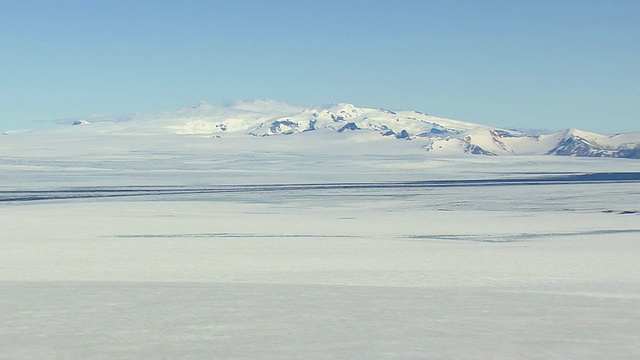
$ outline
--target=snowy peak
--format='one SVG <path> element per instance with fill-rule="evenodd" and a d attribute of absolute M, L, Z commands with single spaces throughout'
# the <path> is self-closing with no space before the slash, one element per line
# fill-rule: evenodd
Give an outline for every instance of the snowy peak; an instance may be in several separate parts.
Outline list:
<path fill-rule="evenodd" d="M 296 107 L 273 100 L 235 101 L 225 106 L 214 106 L 204 101 L 173 111 L 145 114 L 133 114 L 114 119 L 101 117 L 96 115 L 75 120 L 74 125 L 85 125 L 77 128 L 88 129 L 100 123 L 110 126 L 100 126 L 100 133 L 135 135 L 150 135 L 162 133 L 220 138 L 225 137 L 250 136 L 259 137 L 291 135 L 313 131 L 334 132 L 344 137 L 352 133 L 378 135 L 373 137 L 382 141 L 391 140 L 411 141 L 431 154 L 438 156 L 469 154 L 494 156 L 503 155 L 536 155 L 640 158 L 640 132 L 610 136 L 570 129 L 547 135 L 530 136 L 522 132 L 438 117 L 415 111 L 395 111 L 371 108 L 362 108 L 346 102 L 311 108 Z"/>
<path fill-rule="evenodd" d="M 596 142 L 597 137 L 596 134 L 588 134 L 585 132 L 580 131 L 576 129 L 567 129 L 563 134 L 555 147 L 546 153 L 548 155 L 579 156 L 605 156 L 604 153 L 605 149 Z"/>
<path fill-rule="evenodd" d="M 428 151 L 448 153 L 454 154 L 461 151 L 466 154 L 483 155 L 495 156 L 500 155 L 514 155 L 515 153 L 506 142 L 510 140 L 524 138 L 524 134 L 514 131 L 499 129 L 492 129 L 479 126 L 480 127 L 463 132 L 458 136 L 432 137 L 428 145 L 424 148 Z"/>
<path fill-rule="evenodd" d="M 544 154 L 549 155 L 570 156 L 593 157 L 611 157 L 634 158 L 640 158 L 640 135 L 628 142 L 624 142 L 623 138 L 629 138 L 629 136 L 619 136 L 621 135 L 608 136 L 586 132 L 575 129 L 567 129 L 559 138 L 556 145 Z"/>

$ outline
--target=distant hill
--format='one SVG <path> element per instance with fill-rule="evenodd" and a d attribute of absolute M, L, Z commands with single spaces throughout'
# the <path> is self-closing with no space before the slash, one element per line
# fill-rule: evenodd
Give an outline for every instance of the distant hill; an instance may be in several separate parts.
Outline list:
<path fill-rule="evenodd" d="M 337 134 L 347 132 L 376 132 L 382 138 L 416 142 L 430 155 L 449 155 L 466 154 L 495 156 L 500 155 L 543 155 L 591 157 L 640 158 L 640 132 L 609 136 L 572 129 L 565 130 L 550 134 L 530 135 L 520 131 L 504 129 L 478 124 L 431 116 L 418 111 L 392 111 L 383 109 L 361 108 L 351 104 L 341 103 L 318 108 L 306 109 L 270 100 L 238 102 L 225 106 L 216 107 L 204 102 L 177 110 L 154 113 L 134 114 L 118 118 L 110 118 L 96 115 L 72 120 L 68 124 L 83 127 L 96 127 L 96 132 L 113 134 L 144 135 L 161 133 L 188 136 L 225 137 L 248 136 L 258 137 L 277 136 L 289 136 L 312 131 L 329 131 Z"/>

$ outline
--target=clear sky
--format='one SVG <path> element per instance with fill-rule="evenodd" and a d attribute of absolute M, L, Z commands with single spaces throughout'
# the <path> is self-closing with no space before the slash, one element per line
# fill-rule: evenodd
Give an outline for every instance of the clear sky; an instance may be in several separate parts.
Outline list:
<path fill-rule="evenodd" d="M 434 115 L 497 126 L 558 129 L 572 127 L 603 133 L 640 131 L 640 1 L 634 0 L 422 0 L 341 0 L 260 0 L 1 0 L 0 5 L 0 130 L 40 127 L 54 119 L 95 114 L 115 115 L 132 112 L 171 110 L 203 100 L 217 105 L 232 100 L 270 99 L 305 106 L 347 101 L 357 106 L 422 111 Z"/>

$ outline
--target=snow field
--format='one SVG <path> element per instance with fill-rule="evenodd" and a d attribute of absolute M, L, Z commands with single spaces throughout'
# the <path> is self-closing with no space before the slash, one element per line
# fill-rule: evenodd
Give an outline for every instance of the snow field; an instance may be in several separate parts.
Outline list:
<path fill-rule="evenodd" d="M 0 211 L 2 233 L 0 260 L 0 359 L 232 358 L 237 359 L 327 358 L 532 359 L 626 359 L 640 355 L 635 339 L 640 335 L 640 273 L 637 266 L 640 215 L 602 211 L 634 203 L 639 197 L 636 184 L 595 184 L 419 190 L 407 189 L 282 193 L 194 195 L 1 203 Z M 564 207 L 543 199 L 565 194 Z"/>
<path fill-rule="evenodd" d="M 640 357 L 640 272 L 638 267 L 640 228 L 640 189 L 637 181 L 523 185 L 506 185 L 499 180 L 601 172 L 640 172 L 640 163 L 634 160 L 543 157 L 429 157 L 419 144 L 362 132 L 341 133 L 317 131 L 290 136 L 216 138 L 158 133 L 155 117 L 131 130 L 126 120 L 113 127 L 97 124 L 1 137 L 0 151 L 0 359 L 437 359 L 627 359 Z M 492 186 L 411 186 L 371 187 L 364 183 L 494 179 Z M 330 184 L 348 184 L 344 187 L 278 186 L 289 184 Z M 218 191 L 226 186 L 241 192 Z M 251 106 L 276 106 L 267 102 Z"/>

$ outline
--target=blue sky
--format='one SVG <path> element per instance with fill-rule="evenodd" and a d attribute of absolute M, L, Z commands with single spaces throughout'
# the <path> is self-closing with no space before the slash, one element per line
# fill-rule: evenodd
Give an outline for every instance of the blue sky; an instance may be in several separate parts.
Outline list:
<path fill-rule="evenodd" d="M 396 110 L 419 110 L 434 115 L 504 127 L 561 129 L 571 127 L 606 133 L 640 131 L 640 1 L 590 0 L 381 1 L 177 0 L 55 0 L 3 0 L 0 4 L 0 130 L 30 128 L 46 125 L 55 119 L 100 113 L 106 115 L 174 109 L 203 100 L 219 105 L 228 101 L 270 98 L 301 106 L 346 102 L 365 107 L 380 107 Z"/>

